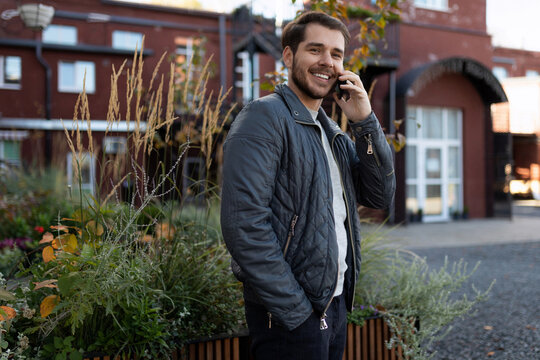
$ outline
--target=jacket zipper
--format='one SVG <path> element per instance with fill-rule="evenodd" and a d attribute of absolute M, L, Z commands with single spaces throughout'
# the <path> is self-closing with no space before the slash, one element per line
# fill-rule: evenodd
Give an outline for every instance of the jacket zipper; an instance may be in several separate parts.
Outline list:
<path fill-rule="evenodd" d="M 287 253 L 290 243 L 294 235 L 294 230 L 298 219 L 298 215 L 295 214 L 292 219 L 290 225 L 286 243 L 284 250 L 284 258 Z"/>
<path fill-rule="evenodd" d="M 368 135 L 364 136 L 364 137 L 366 140 L 368 145 L 367 150 L 367 154 L 369 155 L 373 155 L 375 159 L 377 164 L 379 167 L 381 166 L 378 155 L 377 154 L 374 149 L 373 144 L 372 136 L 370 132 Z"/>
<path fill-rule="evenodd" d="M 356 274 L 356 258 L 354 246 L 352 238 L 352 232 L 350 216 L 348 203 L 347 196 L 344 190 L 342 177 L 341 170 L 338 165 L 338 169 L 346 206 L 347 215 L 349 231 L 349 240 L 351 244 L 351 248 L 353 253 L 353 270 Z M 333 295 L 332 297 L 324 309 L 323 313 L 320 319 L 320 330 L 325 330 L 329 328 L 326 321 L 327 314 L 326 313 L 329 307 L 333 300 Z M 373 151 L 373 146 L 371 136 L 371 134 L 365 139 L 368 140 L 368 154 L 370 154 L 370 144 L 371 146 L 371 151 L 375 156 L 376 160 L 380 167 L 379 161 L 377 155 Z M 331 143 L 331 149 L 333 157 L 337 164 L 336 158 L 334 152 L 334 141 L 338 135 L 344 135 L 338 133 L 333 136 Z M 336 275 L 336 279 L 332 290 L 335 291 L 335 287 L 337 283 L 339 275 L 339 261 L 338 263 L 338 271 Z M 310 123 L 298 121 L 297 122 L 305 125 L 309 125 L 313 126 L 318 127 L 315 123 Z M 354 303 L 355 291 L 353 289 L 353 303 Z M 269 320 L 271 320 L 271 315 L 269 312 Z M 356 283 L 353 283 L 353 288 L 354 289 Z M 271 322 L 269 322 L 269 326 L 271 326 Z M 321 141 L 322 146 L 322 138 Z"/>
<path fill-rule="evenodd" d="M 291 221 L 288 234 L 286 243 L 283 254 L 284 258 L 287 253 L 290 243 L 294 235 L 294 230 L 298 219 L 298 215 L 294 214 L 294 215 Z M 267 312 L 268 316 L 268 328 L 271 329 L 272 327 L 272 314 L 269 312 Z"/>

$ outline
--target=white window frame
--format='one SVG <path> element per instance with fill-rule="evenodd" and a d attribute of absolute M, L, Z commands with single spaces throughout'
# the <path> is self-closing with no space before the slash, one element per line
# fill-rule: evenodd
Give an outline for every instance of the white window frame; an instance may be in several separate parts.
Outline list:
<path fill-rule="evenodd" d="M 59 44 L 64 45 L 76 45 L 78 42 L 78 29 L 74 26 L 64 25 L 50 24 L 47 28 L 43 30 L 42 39 L 43 43 Z"/>
<path fill-rule="evenodd" d="M 130 31 L 118 30 L 113 30 L 112 35 L 112 47 L 116 49 L 129 50 L 133 50 L 137 49 L 140 50 L 142 46 L 143 37 L 143 33 Z"/>
<path fill-rule="evenodd" d="M 66 93 L 77 93 L 82 92 L 83 88 L 83 84 L 85 73 L 85 69 L 89 66 L 91 66 L 92 72 L 86 71 L 85 89 L 87 94 L 94 94 L 96 87 L 96 70 L 95 63 L 90 61 L 59 61 L 58 66 L 58 91 Z M 62 66 L 67 64 L 73 64 L 75 74 L 72 80 L 75 83 L 66 85 L 62 76 Z"/>
<path fill-rule="evenodd" d="M 0 56 L 0 89 L 16 90 L 20 90 L 21 88 L 22 76 L 22 58 L 19 56 L 15 56 L 8 55 L 4 56 Z M 19 83 L 6 83 L 5 80 L 5 63 L 7 58 L 9 58 L 10 57 L 14 57 L 19 58 L 20 62 L 21 62 L 20 71 L 20 79 Z"/>
<path fill-rule="evenodd" d="M 431 10 L 444 11 L 448 11 L 448 0 L 414 0 L 414 3 L 415 7 L 419 8 L 423 8 Z"/>
<path fill-rule="evenodd" d="M 20 141 L 14 140 L 4 140 L 0 139 L 0 158 L 1 162 L 0 163 L 4 163 L 4 162 L 10 165 L 19 166 L 21 165 L 20 146 Z M 19 151 L 18 158 L 16 159 L 6 159 L 5 156 L 5 143 L 9 141 L 10 142 L 19 143 Z"/>
<path fill-rule="evenodd" d="M 103 140 L 103 150 L 105 154 L 124 154 L 126 153 L 127 145 L 127 139 L 124 137 L 118 137 L 106 136 Z"/>
<path fill-rule="evenodd" d="M 260 97 L 259 72 L 259 53 L 253 53 L 253 74 L 255 78 L 252 78 L 251 65 L 250 56 L 248 51 L 244 51 L 237 54 L 237 58 L 240 59 L 241 63 L 240 65 L 235 67 L 235 71 L 241 75 L 242 79 L 235 82 L 235 86 L 242 89 L 242 94 L 243 102 L 246 103 L 252 100 Z M 252 95 L 252 86 L 253 88 L 253 98 Z"/>
<path fill-rule="evenodd" d="M 89 182 L 81 183 L 80 185 L 80 189 L 84 193 L 94 195 L 95 191 L 96 169 L 96 160 L 94 155 L 89 152 L 83 152 L 81 155 L 81 159 L 83 163 L 87 161 L 89 162 Z M 73 156 L 73 152 L 67 152 L 67 180 L 68 184 L 71 188 L 74 193 L 78 193 L 79 187 L 79 183 L 74 183 L 75 177 L 74 178 Z"/>
<path fill-rule="evenodd" d="M 504 79 L 507 78 L 508 78 L 508 71 L 505 67 L 501 66 L 495 66 L 492 68 L 492 72 L 494 75 L 499 81 Z"/>
<path fill-rule="evenodd" d="M 452 184 L 457 185 L 459 195 L 457 201 L 457 211 L 463 211 L 464 205 L 463 196 L 464 186 L 463 181 L 463 115 L 462 110 L 457 108 L 437 107 L 436 108 L 442 110 L 443 130 L 443 134 L 442 139 L 423 138 L 421 135 L 422 131 L 423 113 L 423 109 L 434 109 L 436 107 L 418 106 L 410 106 L 407 112 L 408 116 L 407 121 L 412 121 L 421 125 L 417 132 L 421 136 L 413 137 L 407 134 L 407 146 L 416 146 L 416 169 L 415 179 L 406 174 L 406 186 L 411 185 L 416 185 L 418 208 L 424 210 L 423 215 L 423 222 L 449 221 L 452 215 L 449 210 L 448 187 Z M 441 149 L 441 175 L 440 179 L 426 179 L 425 174 L 426 164 L 424 155 L 427 148 Z M 430 215 L 425 213 L 426 191 L 426 185 L 441 185 L 441 189 L 442 211 L 440 215 Z M 449 147 L 458 147 L 458 178 L 448 178 L 448 170 Z M 449 139 L 447 134 L 448 124 L 448 112 L 457 110 L 458 127 L 457 132 L 457 139 Z"/>
<path fill-rule="evenodd" d="M 193 38 L 189 37 L 184 39 L 187 41 L 185 47 L 181 44 L 176 44 L 175 53 L 177 55 L 184 55 L 186 58 L 186 63 L 190 62 L 193 55 L 194 55 L 193 44 Z"/>

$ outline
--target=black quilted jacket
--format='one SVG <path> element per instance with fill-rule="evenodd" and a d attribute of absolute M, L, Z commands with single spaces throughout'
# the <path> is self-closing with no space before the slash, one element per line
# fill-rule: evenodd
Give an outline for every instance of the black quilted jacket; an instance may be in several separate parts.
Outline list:
<path fill-rule="evenodd" d="M 244 300 L 264 304 L 274 320 L 291 330 L 297 327 L 315 311 L 322 316 L 331 301 L 338 275 L 338 250 L 334 226 L 331 180 L 319 130 L 308 111 L 289 87 L 280 84 L 274 94 L 252 101 L 242 110 L 233 123 L 224 146 L 221 222 L 224 239 L 233 259 L 233 272 L 244 284 Z M 360 223 L 356 209 L 357 203 L 374 208 L 386 208 L 391 203 L 395 189 L 395 181 L 392 154 L 378 121 L 373 113 L 365 120 L 351 125 L 356 144 L 320 109 L 318 118 L 326 132 L 341 174 L 348 215 L 346 226 L 348 237 L 347 271 L 344 277 L 348 309 L 352 308 L 354 287 L 360 267 Z"/>

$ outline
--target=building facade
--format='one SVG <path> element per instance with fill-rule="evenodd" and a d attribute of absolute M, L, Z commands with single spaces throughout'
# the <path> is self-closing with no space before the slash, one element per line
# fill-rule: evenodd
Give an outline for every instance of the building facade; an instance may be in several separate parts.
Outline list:
<path fill-rule="evenodd" d="M 380 77 L 373 94 L 374 106 L 379 113 L 385 114 L 385 124 L 390 130 L 394 119 L 404 120 L 401 130 L 406 137 L 407 144 L 404 150 L 396 154 L 396 171 L 398 183 L 395 205 L 393 212 L 394 221 L 447 221 L 459 216 L 486 217 L 508 212 L 507 199 L 503 196 L 502 205 L 497 204 L 504 190 L 497 177 L 498 168 L 503 167 L 508 157 L 497 154 L 508 149 L 497 149 L 492 125 L 491 105 L 508 101 L 501 85 L 491 71 L 493 52 L 491 38 L 486 29 L 486 1 L 448 0 L 407 0 L 402 3 L 402 15 L 399 25 L 399 66 L 394 70 Z M 373 1 L 362 1 L 363 5 L 368 6 Z"/>
<path fill-rule="evenodd" d="M 256 28 L 261 32 L 268 23 L 264 21 L 245 22 L 246 9 L 241 9 L 232 14 L 227 14 L 130 3 L 111 0 L 61 0 L 27 1 L 7 0 L 0 3 L 1 22 L 0 31 L 0 160 L 7 164 L 27 164 L 37 166 L 52 164 L 66 167 L 69 182 L 75 177 L 70 166 L 72 156 L 65 140 L 64 128 L 73 130 L 72 121 L 78 96 L 84 86 L 90 106 L 93 141 L 99 150 L 95 156 L 87 156 L 83 165 L 87 179 L 83 181 L 83 188 L 94 193 L 96 186 L 94 179 L 100 175 L 95 159 L 125 149 L 127 136 L 134 131 L 134 126 L 129 127 L 126 121 L 119 121 L 109 132 L 107 121 L 112 69 L 118 70 L 125 61 L 124 74 L 133 64 L 134 51 L 141 48 L 144 39 L 143 62 L 143 83 L 148 84 L 161 57 L 166 54 L 158 72 L 168 75 L 170 62 L 187 64 L 196 52 L 200 53 L 203 63 L 211 57 L 215 66 L 207 83 L 207 93 L 219 94 L 220 89 L 236 88 L 227 101 L 243 102 L 264 93 L 252 84 L 267 72 L 275 70 L 277 54 L 262 41 L 248 41 L 239 46 L 243 39 Z M 54 8 L 54 15 L 50 24 L 42 31 L 29 29 L 17 12 L 19 5 L 40 3 Z M 188 153 L 185 167 L 194 177 L 203 177 L 204 166 L 197 155 L 192 157 Z M 176 113 L 181 123 L 187 115 L 178 102 Z M 119 84 L 118 96 L 122 105 L 126 96 L 123 84 Z M 87 147 L 89 139 L 85 134 L 86 125 L 83 121 L 80 125 L 83 132 L 83 142 Z M 191 73 L 192 81 L 198 81 L 194 65 Z M 139 125 L 143 131 L 147 123 L 143 118 Z M 181 85 L 186 79 L 176 78 Z"/>
<path fill-rule="evenodd" d="M 398 131 L 407 137 L 406 148 L 396 154 L 397 193 L 394 205 L 386 215 L 394 222 L 421 221 L 448 221 L 457 216 L 483 217 L 509 215 L 508 182 L 508 164 L 512 163 L 507 130 L 493 131 L 492 105 L 506 103 L 507 97 L 497 77 L 497 66 L 505 68 L 511 74 L 514 66 L 528 70 L 530 75 L 540 70 L 536 55 L 525 52 L 511 64 L 505 49 L 494 49 L 486 27 L 486 0 L 404 0 L 401 22 L 388 24 L 385 45 L 381 47 L 380 58 L 370 59 L 369 66 L 360 74 L 368 87 L 373 86 L 372 104 L 388 133 L 396 132 L 394 120 L 404 120 Z M 14 162 L 50 156 L 66 160 L 66 150 L 36 151 L 45 148 L 48 129 L 60 132 L 58 119 L 71 119 L 78 92 L 81 88 L 80 73 L 94 74 L 94 81 L 86 82 L 96 127 L 106 118 L 108 97 L 101 91 L 109 85 L 112 64 L 117 67 L 132 56 L 134 46 L 145 36 L 144 65 L 152 70 L 163 52 L 180 56 L 189 56 L 201 35 L 206 39 L 205 55 L 214 54 L 215 75 L 209 82 L 209 89 L 234 88 L 231 100 L 241 103 L 265 94 L 259 84 L 265 73 L 279 69 L 280 48 L 273 21 L 252 17 L 244 8 L 229 14 L 165 8 L 105 0 L 42 0 L 57 9 L 51 25 L 41 36 L 24 27 L 19 18 L 4 20 L 0 29 L 0 136 L 0 157 Z M 374 0 L 356 0 L 348 3 L 374 10 Z M 15 7 L 15 0 L 0 3 L 0 13 Z M 350 24 L 353 35 L 357 28 L 352 18 Z M 47 86 L 46 75 L 48 70 L 51 77 Z M 129 130 L 119 127 L 118 134 Z"/>

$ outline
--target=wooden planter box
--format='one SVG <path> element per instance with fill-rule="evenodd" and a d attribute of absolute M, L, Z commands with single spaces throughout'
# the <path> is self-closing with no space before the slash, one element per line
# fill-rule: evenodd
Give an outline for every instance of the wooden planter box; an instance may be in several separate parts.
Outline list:
<path fill-rule="evenodd" d="M 367 319 L 362 327 L 352 324 L 348 324 L 347 337 L 346 345 L 343 360 L 396 360 L 401 359 L 402 352 L 401 348 L 388 350 L 385 343 L 390 340 L 391 336 L 390 328 L 382 317 Z"/>
<path fill-rule="evenodd" d="M 362 327 L 348 323 L 347 338 L 343 360 L 396 360 L 401 359 L 401 348 L 388 350 L 385 344 L 391 338 L 390 329 L 382 317 L 373 318 L 367 319 Z M 182 349 L 178 351 L 174 351 L 172 355 L 173 360 L 252 360 L 249 350 L 250 341 L 247 333 L 236 337 L 219 337 L 191 343 L 187 345 Z M 127 360 L 127 358 L 107 356 L 87 356 L 82 360 Z"/>

